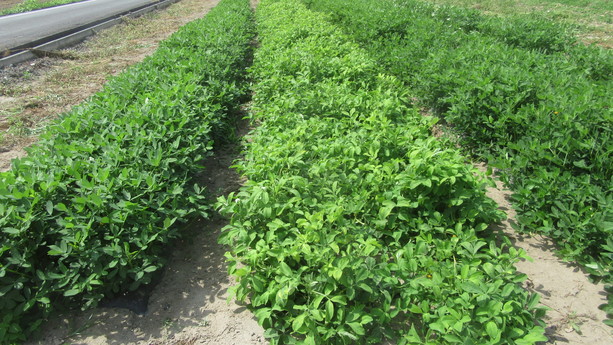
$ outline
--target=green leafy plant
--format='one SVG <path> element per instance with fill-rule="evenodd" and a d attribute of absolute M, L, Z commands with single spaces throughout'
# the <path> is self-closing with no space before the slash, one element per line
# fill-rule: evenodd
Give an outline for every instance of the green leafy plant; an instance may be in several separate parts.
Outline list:
<path fill-rule="evenodd" d="M 528 293 L 517 284 L 526 278 L 516 272 L 512 264 L 525 254 L 505 244 L 500 246 L 488 235 L 487 225 L 502 218 L 493 201 L 485 196 L 483 180 L 450 143 L 429 136 L 434 119 L 422 116 L 405 101 L 409 98 L 400 80 L 382 73 L 377 63 L 338 29 L 297 1 L 263 0 L 256 13 L 260 45 L 255 54 L 253 120 L 259 123 L 246 144 L 245 157 L 236 168 L 249 179 L 240 191 L 219 199 L 218 207 L 231 218 L 231 224 L 224 229 L 219 242 L 230 245 L 230 272 L 240 279 L 232 294 L 250 305 L 272 344 L 375 344 L 389 338 L 400 344 L 533 344 L 546 339 L 539 324 L 542 310 L 537 307 L 539 297 Z"/>
<path fill-rule="evenodd" d="M 179 236 L 182 225 L 197 215 L 207 216 L 209 209 L 202 187 L 192 181 L 192 175 L 201 168 L 198 161 L 211 153 L 213 145 L 226 137 L 233 120 L 231 115 L 246 95 L 245 75 L 253 32 L 252 14 L 247 0 L 224 0 L 204 18 L 187 24 L 162 44 L 154 54 L 109 82 L 102 91 L 60 118 L 41 138 L 38 144 L 28 149 L 28 157 L 13 161 L 13 169 L 0 175 L 0 343 L 13 343 L 23 340 L 55 309 L 77 306 L 84 308 L 94 306 L 101 298 L 147 284 L 164 263 L 164 250 L 169 241 Z"/>
<path fill-rule="evenodd" d="M 555 239 L 562 257 L 580 262 L 596 280 L 602 279 L 609 284 L 613 281 L 611 257 L 603 254 L 602 245 L 613 239 L 612 152 L 613 103 L 610 95 L 613 55 L 609 50 L 577 45 L 566 28 L 533 16 L 517 16 L 505 18 L 487 17 L 473 10 L 446 6 L 440 7 L 421 1 L 408 0 L 360 1 L 314 0 L 309 2 L 311 8 L 327 13 L 330 21 L 339 25 L 369 51 L 371 57 L 384 66 L 386 71 L 403 80 L 424 107 L 430 108 L 454 130 L 465 148 L 501 171 L 502 178 L 514 191 L 513 201 L 518 213 L 518 230 L 523 231 L 538 231 Z"/>

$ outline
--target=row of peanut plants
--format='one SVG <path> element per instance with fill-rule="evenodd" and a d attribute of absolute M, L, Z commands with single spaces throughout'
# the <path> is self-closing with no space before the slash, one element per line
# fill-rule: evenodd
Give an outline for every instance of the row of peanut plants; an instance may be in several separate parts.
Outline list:
<path fill-rule="evenodd" d="M 150 282 L 152 277 L 164 264 L 164 254 L 171 240 L 178 237 L 183 224 L 197 216 L 206 216 L 210 208 L 205 199 L 204 190 L 192 178 L 202 168 L 198 163 L 211 153 L 214 144 L 228 136 L 237 107 L 246 95 L 245 78 L 254 26 L 248 0 L 222 0 L 207 16 L 186 25 L 162 43 L 153 55 L 108 82 L 102 91 L 64 115 L 49 127 L 36 145 L 28 149 L 28 157 L 13 161 L 13 169 L 0 175 L 0 344 L 21 342 L 54 310 L 80 306 L 84 308 L 95 306 L 102 298 L 137 288 Z"/>
<path fill-rule="evenodd" d="M 610 292 L 613 281 L 613 93 L 613 55 L 610 50 L 578 44 L 564 27 L 532 17 L 499 18 L 482 15 L 478 11 L 452 7 L 440 7 L 416 0 L 361 0 L 348 2 L 339 0 L 304 0 L 312 9 L 327 12 L 331 21 L 341 26 L 393 75 L 403 80 L 420 102 L 445 120 L 465 147 L 500 170 L 503 180 L 514 190 L 513 203 L 518 212 L 518 230 L 528 232 L 535 231 L 554 238 L 562 258 L 579 261 L 597 280 L 604 279 Z M 613 315 L 613 296 L 609 293 L 609 306 L 604 309 Z"/>
<path fill-rule="evenodd" d="M 423 117 L 405 101 L 408 97 L 400 80 L 382 73 L 378 64 L 338 29 L 296 0 L 262 0 L 255 14 L 260 44 L 256 51 L 253 68 L 254 88 L 252 120 L 259 124 L 246 142 L 245 156 L 236 166 L 248 180 L 238 192 L 219 198 L 218 208 L 232 219 L 220 236 L 220 242 L 230 245 L 230 272 L 239 279 L 232 293 L 239 300 L 248 302 L 272 344 L 376 344 L 388 338 L 398 344 L 529 344 L 544 340 L 538 296 L 527 292 L 518 284 L 526 277 L 517 273 L 513 265 L 524 253 L 494 241 L 486 228 L 502 216 L 484 192 L 486 183 L 448 141 L 440 141 L 430 136 L 433 118 Z"/>

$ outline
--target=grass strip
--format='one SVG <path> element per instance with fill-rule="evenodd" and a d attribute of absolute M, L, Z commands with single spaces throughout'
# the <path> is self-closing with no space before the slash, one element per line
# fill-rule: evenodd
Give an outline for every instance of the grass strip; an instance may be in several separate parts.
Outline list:
<path fill-rule="evenodd" d="M 489 235 L 486 227 L 502 217 L 483 189 L 486 183 L 452 146 L 429 136 L 433 118 L 420 116 L 406 101 L 408 97 L 399 79 L 382 74 L 376 61 L 321 15 L 308 10 L 298 1 L 262 0 L 256 14 L 260 46 L 255 55 L 253 120 L 259 123 L 246 144 L 245 158 L 236 165 L 248 180 L 239 192 L 220 198 L 218 206 L 232 221 L 223 231 L 219 241 L 230 246 L 230 272 L 240 279 L 232 293 L 241 301 L 248 301 L 272 344 L 376 344 L 387 338 L 398 344 L 531 344 L 545 340 L 542 327 L 534 325 L 542 315 L 537 295 L 526 292 L 519 284 L 526 277 L 517 273 L 513 265 L 524 253 L 497 243 Z"/>
<path fill-rule="evenodd" d="M 192 175 L 201 169 L 197 162 L 211 153 L 212 144 L 227 137 L 233 120 L 231 115 L 246 95 L 245 71 L 253 35 L 252 13 L 247 0 L 224 0 L 204 18 L 187 24 L 163 43 L 153 55 L 110 81 L 101 92 L 63 116 L 42 136 L 38 144 L 28 149 L 28 157 L 14 161 L 13 170 L 0 174 L 0 309 L 0 344 L 19 342 L 32 332 L 52 310 L 78 305 L 84 308 L 93 306 L 102 298 L 147 284 L 164 263 L 164 251 L 169 241 L 179 236 L 180 225 L 198 215 L 206 216 L 208 209 L 203 189 L 192 181 Z"/>
<path fill-rule="evenodd" d="M 32 0 L 26 0 L 14 6 L 1 11 L 0 12 L 0 16 L 25 12 L 62 5 L 67 4 L 84 1 L 85 0 L 52 0 L 48 1 Z"/>

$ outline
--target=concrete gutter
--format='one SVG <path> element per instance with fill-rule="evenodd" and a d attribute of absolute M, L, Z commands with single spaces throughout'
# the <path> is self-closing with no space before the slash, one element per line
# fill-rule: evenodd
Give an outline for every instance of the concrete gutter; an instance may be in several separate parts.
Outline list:
<path fill-rule="evenodd" d="M 70 30 L 53 37 L 61 36 L 63 37 L 52 39 L 43 43 L 38 42 L 39 44 L 33 47 L 23 48 L 24 50 L 18 53 L 0 59 L 0 68 L 34 59 L 40 56 L 40 51 L 50 51 L 64 48 L 75 45 L 83 41 L 88 37 L 93 35 L 102 30 L 120 23 L 126 18 L 134 18 L 156 10 L 163 9 L 180 0 L 161 0 L 153 4 L 147 5 L 98 21 L 78 28 Z"/>

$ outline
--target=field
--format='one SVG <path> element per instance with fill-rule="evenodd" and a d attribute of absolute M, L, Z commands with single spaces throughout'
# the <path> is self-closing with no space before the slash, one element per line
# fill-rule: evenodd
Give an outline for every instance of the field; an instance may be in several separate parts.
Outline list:
<path fill-rule="evenodd" d="M 262 0 L 253 15 L 247 0 L 222 0 L 209 14 L 182 27 L 146 59 L 112 78 L 98 93 L 46 125 L 38 141 L 0 177 L 0 277 L 1 343 L 22 342 L 41 327 L 50 332 L 44 321 L 80 308 L 114 307 L 112 296 L 158 296 L 154 289 L 168 289 L 172 279 L 205 288 L 174 271 L 191 269 L 168 256 L 169 251 L 185 251 L 180 257 L 198 262 L 197 279 L 209 280 L 199 267 L 226 267 L 237 282 L 227 294 L 249 309 L 262 327 L 234 340 L 246 343 L 297 344 L 465 344 L 610 343 L 613 240 L 611 72 L 613 61 L 604 36 L 593 46 L 583 44 L 588 25 L 523 13 L 519 9 L 547 4 L 524 1 L 514 14 L 490 3 L 454 2 L 472 8 L 409 0 Z M 163 331 L 129 338 L 131 343 L 205 344 L 215 340 L 200 335 L 208 324 L 213 298 L 198 311 L 164 321 Z M 89 338 L 87 331 L 113 330 L 97 316 L 91 325 L 81 315 L 61 339 Z M 214 167 L 240 145 L 241 154 L 232 165 L 240 177 Z M 564 4 L 609 14 L 606 2 Z M 220 246 L 210 242 L 211 234 L 219 235 Z M 226 264 L 215 264 L 224 250 Z M 211 273 L 210 279 L 223 280 L 221 273 Z"/>
<path fill-rule="evenodd" d="M 510 1 L 475 0 L 435 0 L 431 2 L 443 5 L 451 5 L 474 8 L 486 14 L 506 16 L 525 15 L 535 15 L 544 19 L 564 24 L 569 28 L 585 43 L 594 43 L 609 48 L 613 47 L 613 4 L 607 0 L 532 0 Z"/>
<path fill-rule="evenodd" d="M 61 5 L 82 1 L 84 0 L 4 0 L 0 2 L 0 15 L 5 15 L 26 12 L 38 9 L 46 8 Z"/>

